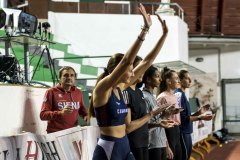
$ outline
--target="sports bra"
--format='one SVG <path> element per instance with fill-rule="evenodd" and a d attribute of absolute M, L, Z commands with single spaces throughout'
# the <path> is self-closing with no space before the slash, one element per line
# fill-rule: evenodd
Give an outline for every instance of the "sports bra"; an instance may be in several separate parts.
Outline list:
<path fill-rule="evenodd" d="M 117 87 L 120 97 L 120 100 L 117 98 L 113 91 L 113 89 L 111 95 L 107 103 L 104 105 L 100 107 L 94 108 L 95 115 L 97 120 L 98 126 L 101 127 L 116 126 L 121 125 L 125 123 L 125 118 L 128 112 L 128 110 L 127 106 L 124 101 L 120 88 Z"/>

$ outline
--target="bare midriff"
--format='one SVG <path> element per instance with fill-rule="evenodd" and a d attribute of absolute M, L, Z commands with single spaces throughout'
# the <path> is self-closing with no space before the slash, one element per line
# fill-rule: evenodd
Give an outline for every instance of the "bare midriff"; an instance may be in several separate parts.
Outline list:
<path fill-rule="evenodd" d="M 125 136 L 126 134 L 126 126 L 124 123 L 123 125 L 115 126 L 103 127 L 99 127 L 100 129 L 100 134 L 103 135 L 110 136 L 118 138 L 121 138 Z"/>

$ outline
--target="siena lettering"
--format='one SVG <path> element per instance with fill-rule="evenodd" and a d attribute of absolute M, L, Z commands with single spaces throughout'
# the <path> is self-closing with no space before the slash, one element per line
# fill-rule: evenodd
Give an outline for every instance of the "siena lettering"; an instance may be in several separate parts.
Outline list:
<path fill-rule="evenodd" d="M 66 106 L 70 106 L 74 109 L 79 109 L 80 107 L 80 102 L 58 102 L 58 104 L 57 105 L 59 110 L 61 110 Z"/>

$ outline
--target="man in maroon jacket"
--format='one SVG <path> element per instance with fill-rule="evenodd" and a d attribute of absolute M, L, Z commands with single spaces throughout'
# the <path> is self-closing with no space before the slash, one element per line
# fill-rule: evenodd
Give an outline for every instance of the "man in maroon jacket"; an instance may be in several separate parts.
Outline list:
<path fill-rule="evenodd" d="M 87 113 L 86 108 L 84 104 L 82 92 L 74 86 L 76 77 L 76 73 L 74 69 L 72 67 L 66 66 L 68 67 L 63 67 L 59 72 L 60 83 L 58 84 L 54 87 L 47 90 L 43 101 L 41 110 L 40 115 L 41 120 L 47 120 L 48 122 L 47 129 L 47 133 L 50 133 L 66 129 L 77 126 L 78 124 L 78 115 L 82 116 L 85 121 L 87 120 Z"/>

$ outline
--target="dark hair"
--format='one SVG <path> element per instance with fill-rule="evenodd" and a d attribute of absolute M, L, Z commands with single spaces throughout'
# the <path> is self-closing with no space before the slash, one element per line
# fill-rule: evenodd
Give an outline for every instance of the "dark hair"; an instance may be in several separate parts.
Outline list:
<path fill-rule="evenodd" d="M 143 78 L 143 83 L 146 83 L 148 78 L 149 78 L 153 77 L 156 71 L 158 71 L 158 68 L 153 66 L 152 64 L 145 72 Z"/>
<path fill-rule="evenodd" d="M 117 53 L 113 55 L 109 60 L 107 66 L 107 68 L 104 68 L 104 73 L 103 73 L 99 76 L 98 76 L 95 86 L 97 85 L 99 81 L 111 73 L 116 67 L 120 62 L 122 59 L 124 55 L 125 54 L 119 53 Z M 89 119 L 91 117 L 95 117 L 94 109 L 93 104 L 93 93 L 90 100 L 89 109 L 88 115 Z"/>
<path fill-rule="evenodd" d="M 77 77 L 76 71 L 71 67 L 70 66 L 66 66 L 62 67 L 59 71 L 59 77 L 60 79 L 64 70 L 73 70 L 75 74 L 75 77 Z"/>
<path fill-rule="evenodd" d="M 178 74 L 180 80 L 184 79 L 186 73 L 190 73 L 188 71 L 184 70 L 180 70 Z"/>
<path fill-rule="evenodd" d="M 143 84 L 146 84 L 148 78 L 149 78 L 153 77 L 156 71 L 158 71 L 158 68 L 157 68 L 152 65 L 145 71 L 142 81 L 143 82 L 138 83 L 137 86 L 139 88 L 141 88 Z"/>
<path fill-rule="evenodd" d="M 173 74 L 175 71 L 170 69 L 166 67 L 164 67 L 161 75 L 162 82 L 161 80 L 159 92 L 161 93 L 167 90 L 167 85 L 166 80 L 171 78 Z"/>
<path fill-rule="evenodd" d="M 107 66 L 106 70 L 107 68 L 108 73 L 111 73 L 116 67 L 120 62 L 122 59 L 124 55 L 125 54 L 119 53 L 114 54 L 111 58 L 110 58 L 108 62 Z"/>
<path fill-rule="evenodd" d="M 140 56 L 136 56 L 136 57 L 133 63 L 133 68 L 134 68 L 143 60 Z M 137 89 L 138 88 L 141 88 L 142 86 L 142 82 L 140 82 L 136 84 Z"/>
<path fill-rule="evenodd" d="M 134 68 L 143 60 L 140 56 L 136 56 L 136 57 L 133 63 L 133 68 Z"/>

